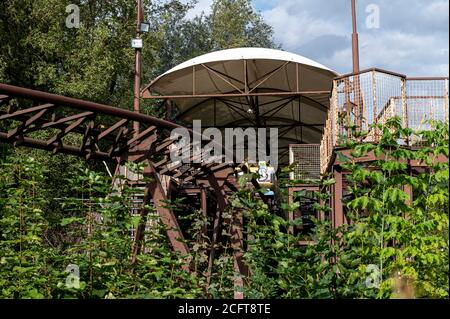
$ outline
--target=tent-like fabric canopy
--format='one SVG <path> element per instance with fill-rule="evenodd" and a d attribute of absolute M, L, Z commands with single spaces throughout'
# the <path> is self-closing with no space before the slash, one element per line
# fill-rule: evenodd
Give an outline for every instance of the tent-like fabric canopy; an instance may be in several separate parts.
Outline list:
<path fill-rule="evenodd" d="M 177 66 L 161 75 L 144 88 L 142 94 L 144 98 L 164 99 L 172 101 L 178 109 L 177 120 L 188 126 L 195 120 L 202 120 L 202 128 L 211 127 L 223 128 L 232 127 L 275 127 L 279 129 L 279 149 L 280 161 L 286 162 L 289 144 L 309 144 L 320 143 L 329 103 L 329 97 L 332 85 L 332 80 L 338 74 L 328 68 L 314 61 L 298 55 L 278 50 L 258 48 L 238 48 L 209 53 L 192 59 Z"/>

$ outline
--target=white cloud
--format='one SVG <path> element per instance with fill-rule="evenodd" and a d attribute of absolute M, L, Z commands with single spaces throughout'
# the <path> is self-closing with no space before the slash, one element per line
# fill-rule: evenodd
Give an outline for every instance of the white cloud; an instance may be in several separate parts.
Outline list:
<path fill-rule="evenodd" d="M 360 51 L 361 67 L 377 67 L 384 68 L 414 76 L 439 75 L 448 75 L 449 71 L 448 60 L 449 55 L 448 24 L 448 1 L 438 0 L 412 0 L 408 1 L 368 0 L 358 0 L 358 24 L 360 36 Z M 275 4 L 271 9 L 262 12 L 265 19 L 274 29 L 276 41 L 282 44 L 285 50 L 304 55 L 332 68 L 341 73 L 351 72 L 351 28 L 350 1 L 308 0 L 274 0 Z M 365 25 L 366 14 L 364 9 L 370 4 L 377 4 L 380 9 L 380 29 L 367 29 Z"/>
<path fill-rule="evenodd" d="M 213 0 L 197 0 L 197 3 L 193 9 L 189 10 L 189 11 L 186 16 L 186 18 L 191 19 L 199 15 L 203 12 L 206 14 L 210 13 L 210 11 Z"/>
<path fill-rule="evenodd" d="M 384 68 L 411 76 L 426 76 L 449 75 L 449 60 L 449 0 L 358 0 L 358 25 L 360 36 L 360 51 L 361 67 L 377 67 Z M 275 39 L 284 49 L 313 59 L 341 73 L 351 72 L 351 23 L 350 0 L 253 0 L 254 7 L 260 11 L 266 22 L 273 27 Z M 366 14 L 365 9 L 370 3 L 380 7 L 380 29 L 367 29 L 365 25 Z M 189 19 L 203 12 L 209 13 L 212 0 L 198 0 L 197 6 L 188 13 Z"/>

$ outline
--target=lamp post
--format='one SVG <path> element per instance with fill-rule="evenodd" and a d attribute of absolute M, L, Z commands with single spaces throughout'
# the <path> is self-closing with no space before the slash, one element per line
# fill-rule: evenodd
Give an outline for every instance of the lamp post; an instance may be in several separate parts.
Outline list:
<path fill-rule="evenodd" d="M 141 25 L 144 19 L 143 14 L 142 0 L 137 0 L 137 18 L 136 37 L 137 38 L 133 39 L 132 45 L 135 49 L 135 69 L 134 74 L 135 72 L 134 91 L 134 106 L 133 108 L 134 112 L 139 113 L 140 111 L 140 93 L 141 71 L 141 56 L 142 52 Z M 139 122 L 133 122 L 134 137 L 138 135 L 140 129 Z"/>
<path fill-rule="evenodd" d="M 359 42 L 357 28 L 356 2 L 356 0 L 351 0 L 352 22 L 352 53 L 353 71 L 354 75 L 353 79 L 353 83 L 354 103 L 353 110 L 355 117 L 355 123 L 358 131 L 362 130 L 363 116 L 362 106 L 363 104 L 361 93 L 360 80 L 360 76 L 358 73 L 360 72 L 359 49 Z"/>
<path fill-rule="evenodd" d="M 359 60 L 359 42 L 357 28 L 356 6 L 356 0 L 351 0 L 352 16 L 352 27 L 353 31 L 352 36 L 352 49 L 353 69 L 353 73 L 357 73 L 360 71 Z"/>

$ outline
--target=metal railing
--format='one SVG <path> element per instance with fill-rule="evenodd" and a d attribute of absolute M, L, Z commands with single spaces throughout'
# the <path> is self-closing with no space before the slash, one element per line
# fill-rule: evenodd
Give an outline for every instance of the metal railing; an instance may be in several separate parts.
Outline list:
<path fill-rule="evenodd" d="M 334 80 L 328 115 L 320 148 L 320 156 L 321 160 L 320 169 L 322 174 L 326 172 L 332 157 L 334 148 L 338 146 L 340 137 L 355 138 L 351 135 L 356 131 L 349 129 L 349 124 L 367 133 L 362 142 L 371 143 L 377 143 L 381 135 L 379 131 L 371 126 L 375 124 L 383 124 L 389 119 L 396 116 L 402 118 L 403 126 L 417 130 L 421 130 L 429 128 L 428 120 L 432 119 L 442 121 L 448 121 L 449 115 L 449 97 L 448 78 L 441 77 L 425 78 L 408 78 L 404 75 L 378 69 L 369 69 L 356 74 L 350 74 L 339 77 Z M 406 141 L 400 141 L 411 146 L 420 146 L 420 141 L 413 139 Z"/>
<path fill-rule="evenodd" d="M 320 179 L 320 144 L 291 144 L 289 147 L 289 157 L 290 165 L 292 165 L 292 171 L 290 174 L 290 180 L 296 180 L 311 181 Z"/>

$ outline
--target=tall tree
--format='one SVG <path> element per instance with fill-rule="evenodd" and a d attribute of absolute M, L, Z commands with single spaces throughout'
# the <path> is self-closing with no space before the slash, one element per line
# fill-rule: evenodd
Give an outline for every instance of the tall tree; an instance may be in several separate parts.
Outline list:
<path fill-rule="evenodd" d="M 172 8 L 178 6 L 179 10 L 171 10 L 172 15 L 166 15 L 164 19 L 159 22 L 159 29 L 162 33 L 162 42 L 159 51 L 156 53 L 159 59 L 159 74 L 178 64 L 196 56 L 218 50 L 241 47 L 255 47 L 276 48 L 273 38 L 273 31 L 271 26 L 265 23 L 260 13 L 256 12 L 252 5 L 250 0 L 214 0 L 210 14 L 202 13 L 192 19 L 184 19 L 187 9 L 193 7 L 192 3 L 188 6 L 181 8 L 180 4 L 176 5 L 176 1 L 171 4 Z"/>
<path fill-rule="evenodd" d="M 273 40 L 273 30 L 268 24 L 264 22 L 260 13 L 256 12 L 252 6 L 251 0 L 215 0 L 212 6 L 212 12 L 209 18 L 213 45 L 213 49 L 221 49 L 250 46 L 251 47 L 275 47 Z"/>

